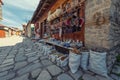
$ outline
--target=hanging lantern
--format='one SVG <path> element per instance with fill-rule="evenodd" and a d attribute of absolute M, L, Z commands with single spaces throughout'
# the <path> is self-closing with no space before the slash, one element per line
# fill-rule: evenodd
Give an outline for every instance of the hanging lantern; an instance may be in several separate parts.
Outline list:
<path fill-rule="evenodd" d="M 47 21 L 51 21 L 51 10 L 50 12 L 49 10 L 48 15 Z"/>
<path fill-rule="evenodd" d="M 48 16 L 47 21 L 50 21 L 50 16 Z"/>
<path fill-rule="evenodd" d="M 58 18 L 63 12 L 63 10 L 61 9 L 56 9 L 55 13 Z"/>

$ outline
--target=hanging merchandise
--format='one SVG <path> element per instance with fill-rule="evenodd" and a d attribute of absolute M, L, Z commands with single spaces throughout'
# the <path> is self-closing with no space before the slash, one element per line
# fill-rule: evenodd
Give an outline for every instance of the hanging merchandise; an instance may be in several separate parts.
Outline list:
<path fill-rule="evenodd" d="M 78 0 L 75 0 L 75 5 L 77 6 L 79 4 Z"/>
<path fill-rule="evenodd" d="M 49 10 L 48 15 L 47 21 L 51 21 L 51 10 L 50 12 Z"/>
<path fill-rule="evenodd" d="M 52 16 L 50 15 L 49 19 L 50 17 L 50 22 L 52 20 Z"/>
<path fill-rule="evenodd" d="M 48 16 L 47 20 L 49 23 L 50 19 L 50 16 Z"/>
<path fill-rule="evenodd" d="M 62 27 L 59 27 L 59 36 L 61 39 L 62 35 Z"/>
<path fill-rule="evenodd" d="M 69 3 L 67 3 L 65 7 L 66 9 L 67 10 L 71 8 L 71 4 Z"/>
<path fill-rule="evenodd" d="M 71 19 L 70 18 L 66 20 L 65 23 L 67 26 L 70 26 L 70 23 Z"/>
<path fill-rule="evenodd" d="M 55 29 L 53 25 L 51 25 L 51 30 L 54 30 Z"/>
<path fill-rule="evenodd" d="M 76 32 L 76 26 L 75 19 L 78 18 L 74 15 L 72 15 L 71 24 L 72 28 L 72 32 Z"/>
<path fill-rule="evenodd" d="M 55 19 L 55 14 L 53 14 L 55 13 L 51 14 L 51 18 L 52 16 L 51 20 Z"/>
<path fill-rule="evenodd" d="M 48 16 L 51 15 L 51 11 L 49 11 L 48 14 Z"/>
<path fill-rule="evenodd" d="M 79 21 L 80 27 L 84 26 L 83 25 L 85 20 L 83 19 L 85 18 L 80 18 Z"/>
<path fill-rule="evenodd" d="M 54 11 L 56 17 L 59 17 L 63 12 L 63 10 L 61 9 L 56 9 L 55 13 Z"/>
<path fill-rule="evenodd" d="M 72 73 L 78 72 L 77 71 L 80 65 L 80 61 L 81 55 L 74 53 L 71 51 L 70 50 L 69 57 L 69 66 Z"/>
<path fill-rule="evenodd" d="M 79 21 L 79 18 L 76 18 L 75 21 L 76 27 L 76 31 L 80 31 L 81 29 Z"/>
<path fill-rule="evenodd" d="M 58 35 L 60 31 L 59 30 L 61 29 L 58 28 L 56 29 L 57 33 Z"/>
<path fill-rule="evenodd" d="M 76 32 L 76 25 L 73 25 L 72 28 L 72 32 Z"/>
<path fill-rule="evenodd" d="M 75 5 L 75 0 L 72 0 L 71 6 L 72 5 L 71 7 L 73 8 Z"/>
<path fill-rule="evenodd" d="M 68 33 L 72 33 L 72 27 L 70 26 L 68 26 Z"/>
<path fill-rule="evenodd" d="M 67 26 L 66 27 L 66 33 L 69 33 L 68 29 L 70 28 Z"/>
<path fill-rule="evenodd" d="M 62 33 L 65 34 L 66 32 L 66 27 L 64 21 L 62 24 Z"/>

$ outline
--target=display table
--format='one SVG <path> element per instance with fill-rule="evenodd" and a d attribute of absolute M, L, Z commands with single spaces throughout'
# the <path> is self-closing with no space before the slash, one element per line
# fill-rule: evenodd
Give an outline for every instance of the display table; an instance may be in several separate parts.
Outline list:
<path fill-rule="evenodd" d="M 68 48 L 55 43 L 54 42 L 44 41 L 46 44 L 50 45 L 55 46 L 55 48 L 58 52 L 66 54 L 69 54 L 69 50 L 73 49 L 72 48 Z"/>

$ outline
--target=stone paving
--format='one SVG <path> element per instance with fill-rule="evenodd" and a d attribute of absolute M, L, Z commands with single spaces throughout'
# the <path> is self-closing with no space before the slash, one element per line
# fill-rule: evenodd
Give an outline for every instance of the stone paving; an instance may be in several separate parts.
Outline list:
<path fill-rule="evenodd" d="M 74 74 L 72 74 L 68 66 L 64 67 L 63 68 L 58 66 L 50 61 L 47 56 L 45 56 L 38 50 L 40 49 L 36 49 L 36 47 L 33 42 L 32 42 L 28 39 L 25 40 L 24 39 L 22 43 L 19 43 L 14 46 L 0 47 L 0 80 L 108 80 L 108 79 L 106 79 L 103 77 L 97 75 L 89 71 L 84 72 L 80 69 L 79 71 Z M 116 75 L 115 74 L 111 74 L 112 78 L 110 78 L 109 80 L 113 80 L 112 77 L 115 80 L 120 80 L 120 77 L 116 77 Z M 116 70 L 115 70 L 112 72 L 116 73 Z M 119 68 L 119 73 L 120 71 L 120 67 L 116 67 Z"/>

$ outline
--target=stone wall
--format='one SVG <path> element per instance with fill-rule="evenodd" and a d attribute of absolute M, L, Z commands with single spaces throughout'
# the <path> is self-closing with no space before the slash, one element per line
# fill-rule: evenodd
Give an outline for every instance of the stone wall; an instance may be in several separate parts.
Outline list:
<path fill-rule="evenodd" d="M 110 9 L 110 27 L 109 31 L 110 29 L 109 34 L 109 38 L 111 49 L 110 48 L 107 60 L 108 64 L 107 62 L 108 70 L 111 71 L 112 67 L 114 64 L 116 60 L 116 57 L 119 53 L 120 55 L 120 0 L 110 0 L 112 1 Z"/>
<path fill-rule="evenodd" d="M 88 48 L 105 48 L 109 49 L 106 51 L 108 52 L 107 57 L 107 65 L 109 73 L 110 73 L 111 70 L 116 60 L 116 57 L 119 53 L 120 55 L 120 0 L 87 0 L 86 3 L 85 18 L 86 16 L 85 32 L 85 43 Z"/>
<path fill-rule="evenodd" d="M 118 45 L 119 43 L 120 45 L 120 0 L 112 0 L 112 2 L 110 10 L 110 23 L 111 21 L 110 30 L 110 36 L 109 36 L 111 43 L 112 48 L 113 47 Z"/>
<path fill-rule="evenodd" d="M 99 47 L 108 48 L 106 49 L 110 48 L 109 37 L 108 39 L 109 35 L 108 37 L 110 24 L 109 18 L 110 14 L 108 13 L 110 13 L 110 9 L 111 1 L 109 0 L 87 0 L 86 3 L 86 7 L 85 14 L 86 20 L 85 24 L 86 22 L 85 27 L 85 43 L 87 47 L 91 48 L 96 47 L 96 48 Z"/>

